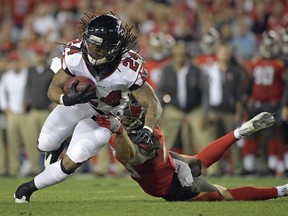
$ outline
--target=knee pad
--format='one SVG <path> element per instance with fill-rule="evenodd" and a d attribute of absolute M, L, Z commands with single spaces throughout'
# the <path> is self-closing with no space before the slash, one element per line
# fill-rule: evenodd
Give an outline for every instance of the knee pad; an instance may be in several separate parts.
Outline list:
<path fill-rule="evenodd" d="M 63 141 L 60 141 L 58 137 L 53 134 L 49 134 L 40 133 L 38 140 L 38 148 L 40 151 L 47 152 L 53 151 L 57 150 L 60 146 L 62 142 Z"/>
<path fill-rule="evenodd" d="M 70 159 L 76 163 L 82 163 L 86 161 L 92 157 L 100 150 L 102 146 L 96 147 L 95 147 L 94 143 L 87 139 L 83 139 L 76 144 L 78 145 L 70 146 L 69 147 L 66 153 L 69 157 Z"/>

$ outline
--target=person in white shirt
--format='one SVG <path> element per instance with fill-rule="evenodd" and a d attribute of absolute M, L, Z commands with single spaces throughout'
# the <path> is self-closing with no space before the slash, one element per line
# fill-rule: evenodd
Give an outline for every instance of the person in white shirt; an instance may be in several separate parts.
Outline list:
<path fill-rule="evenodd" d="M 24 102 L 24 90 L 26 85 L 27 75 L 27 70 L 26 63 L 23 58 L 19 54 L 12 52 L 8 57 L 9 66 L 9 70 L 4 73 L 1 80 L 0 94 L 1 104 L 1 109 L 6 113 L 7 127 L 8 157 L 8 175 L 13 176 L 17 176 L 20 174 L 21 162 L 19 158 L 21 153 L 22 145 L 24 145 L 24 149 L 27 159 L 30 163 L 31 167 L 31 172 L 38 173 L 40 170 L 39 156 L 40 154 L 36 147 L 36 144 L 31 141 L 27 131 L 29 129 L 26 125 L 26 108 Z"/>

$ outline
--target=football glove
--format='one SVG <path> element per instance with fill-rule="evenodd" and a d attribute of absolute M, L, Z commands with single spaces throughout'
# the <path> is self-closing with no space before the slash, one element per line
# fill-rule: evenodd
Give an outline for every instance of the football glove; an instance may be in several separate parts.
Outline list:
<path fill-rule="evenodd" d="M 104 127 L 108 129 L 113 133 L 119 134 L 122 133 L 123 129 L 123 126 L 118 118 L 113 116 L 101 115 L 99 115 L 95 117 L 95 121 L 97 122 L 99 126 Z"/>
<path fill-rule="evenodd" d="M 154 148 L 152 139 L 153 135 L 153 133 L 148 129 L 145 127 L 138 131 L 136 138 L 135 143 L 136 144 L 141 148 L 147 151 L 152 151 Z"/>
<path fill-rule="evenodd" d="M 77 92 L 76 89 L 79 82 L 78 80 L 77 80 L 72 83 L 70 88 L 69 88 L 68 92 L 64 94 L 62 100 L 64 105 L 67 106 L 71 106 L 77 104 L 85 103 L 92 99 L 96 99 L 96 91 L 88 92 L 87 91 L 91 85 L 89 84 L 81 89 L 81 90 Z"/>

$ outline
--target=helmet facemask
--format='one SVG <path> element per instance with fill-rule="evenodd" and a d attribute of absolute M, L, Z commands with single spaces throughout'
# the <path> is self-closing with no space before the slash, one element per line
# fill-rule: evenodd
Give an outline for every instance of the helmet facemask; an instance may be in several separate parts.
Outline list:
<path fill-rule="evenodd" d="M 99 65 L 104 64 L 104 63 L 113 61 L 114 59 L 118 54 L 120 50 L 121 46 L 121 40 L 120 42 L 119 40 L 117 44 L 110 44 L 106 42 L 103 42 L 103 39 L 94 35 L 89 35 L 85 41 L 85 47 L 87 55 L 89 62 L 93 65 Z"/>
<path fill-rule="evenodd" d="M 113 12 L 100 14 L 92 11 L 89 13 L 85 13 L 84 17 L 80 18 L 80 22 L 77 28 L 79 33 L 83 38 L 82 49 L 83 53 L 87 53 L 88 63 L 95 66 L 104 64 L 108 62 L 112 62 L 115 58 L 117 56 L 121 55 L 130 50 L 137 44 L 137 36 L 132 33 L 133 26 L 128 26 L 127 24 L 123 24 L 118 15 L 114 14 Z"/>
<path fill-rule="evenodd" d="M 100 15 L 92 20 L 87 27 L 83 38 L 84 40 L 84 50 L 87 54 L 88 59 L 90 64 L 95 65 L 100 65 L 109 62 L 113 61 L 116 56 L 120 53 L 122 48 L 123 48 L 124 34 L 122 23 L 117 17 L 110 15 Z"/>

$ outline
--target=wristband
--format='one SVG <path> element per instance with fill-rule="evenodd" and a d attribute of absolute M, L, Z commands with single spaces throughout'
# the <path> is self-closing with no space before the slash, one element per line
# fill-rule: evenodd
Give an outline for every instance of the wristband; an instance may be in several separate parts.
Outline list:
<path fill-rule="evenodd" d="M 153 133 L 153 131 L 149 126 L 145 126 L 144 125 L 143 130 L 144 128 L 148 130 L 152 133 Z"/>
<path fill-rule="evenodd" d="M 59 104 L 65 104 L 63 102 L 63 98 L 64 94 L 63 93 L 60 97 L 59 102 Z"/>

